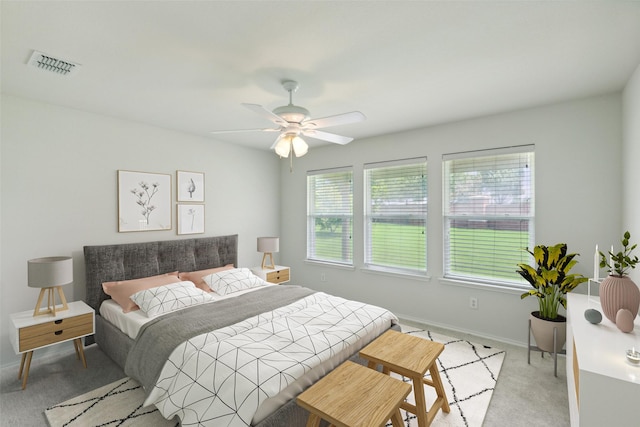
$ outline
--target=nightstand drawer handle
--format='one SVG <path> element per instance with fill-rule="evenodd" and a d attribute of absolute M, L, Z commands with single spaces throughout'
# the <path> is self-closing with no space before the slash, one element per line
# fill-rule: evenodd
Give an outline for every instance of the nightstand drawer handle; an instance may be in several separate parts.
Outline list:
<path fill-rule="evenodd" d="M 56 324 L 58 324 L 62 323 L 63 319 L 60 319 L 53 322 Z"/>
<path fill-rule="evenodd" d="M 58 330 L 60 331 L 55 331 L 54 334 L 57 335 L 61 335 L 63 332 L 63 330 Z"/>

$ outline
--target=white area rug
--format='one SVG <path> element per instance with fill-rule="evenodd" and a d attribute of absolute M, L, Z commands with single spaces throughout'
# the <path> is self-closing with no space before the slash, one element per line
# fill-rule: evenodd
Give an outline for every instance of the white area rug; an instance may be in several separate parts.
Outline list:
<path fill-rule="evenodd" d="M 62 403 L 46 409 L 45 414 L 50 427 L 113 427 L 117 426 L 144 427 L 178 427 L 180 422 L 165 420 L 154 406 L 142 407 L 144 399 L 144 392 L 140 384 L 127 377 Z"/>
<path fill-rule="evenodd" d="M 403 332 L 446 344 L 445 349 L 438 359 L 438 365 L 451 410 L 449 414 L 444 414 L 440 410 L 431 426 L 438 427 L 478 427 L 482 425 L 505 355 L 504 351 L 471 343 L 466 341 L 403 325 Z M 164 419 L 154 407 L 142 407 L 144 393 L 140 385 L 132 379 L 125 378 L 54 406 L 46 409 L 45 414 L 51 427 L 107 427 L 116 426 L 155 427 L 179 427 L 179 422 Z M 401 411 L 407 427 L 417 427 L 417 421 L 414 415 Z M 432 388 L 425 386 L 426 396 L 428 406 L 435 400 L 435 393 Z M 408 398 L 413 403 L 413 393 Z"/>
<path fill-rule="evenodd" d="M 505 355 L 504 351 L 435 333 L 429 331 L 402 325 L 402 331 L 420 337 L 445 344 L 445 348 L 437 360 L 440 374 L 450 407 L 450 413 L 438 412 L 431 426 L 436 427 L 478 427 L 482 426 Z M 417 421 L 415 415 L 401 410 L 406 427 L 417 427 Z M 425 386 L 425 393 L 428 407 L 435 401 L 436 394 L 432 387 Z M 415 403 L 412 392 L 408 399 L 411 403 Z M 393 373 L 396 378 L 403 378 Z M 402 379 L 409 382 L 408 378 Z M 430 377 L 428 371 L 426 377 Z"/>

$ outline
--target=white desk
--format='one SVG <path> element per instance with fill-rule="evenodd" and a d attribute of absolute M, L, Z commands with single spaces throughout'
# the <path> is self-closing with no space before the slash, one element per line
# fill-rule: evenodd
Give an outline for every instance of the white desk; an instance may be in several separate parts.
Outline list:
<path fill-rule="evenodd" d="M 598 297 L 570 293 L 568 297 L 567 324 L 567 361 L 566 366 L 570 411 L 571 426 L 591 427 L 616 426 L 640 426 L 640 365 L 634 365 L 626 360 L 626 351 L 631 348 L 640 349 L 640 319 L 636 317 L 633 332 L 623 333 L 603 315 L 602 323 L 593 325 L 584 318 L 584 311 L 591 308 L 602 311 Z"/>

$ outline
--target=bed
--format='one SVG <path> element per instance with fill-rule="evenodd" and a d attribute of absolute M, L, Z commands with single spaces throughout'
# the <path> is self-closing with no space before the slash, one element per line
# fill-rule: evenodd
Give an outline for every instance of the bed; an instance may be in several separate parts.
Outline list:
<path fill-rule="evenodd" d="M 389 328 L 399 329 L 394 316 L 383 309 L 341 299 L 297 286 L 283 285 L 264 286 L 234 295 L 230 298 L 160 316 L 142 327 L 139 332 L 127 332 L 100 314 L 101 305 L 114 304 L 103 290 L 102 283 L 143 278 L 175 272 L 190 272 L 226 266 L 237 267 L 238 235 L 211 237 L 84 247 L 86 274 L 86 301 L 96 312 L 96 334 L 86 339 L 86 345 L 94 342 L 130 376 L 143 384 L 148 397 L 167 416 L 175 402 L 189 400 L 183 396 L 176 400 L 175 394 L 198 387 L 199 383 L 185 387 L 175 386 L 193 375 L 174 368 L 178 360 L 187 359 L 184 355 L 187 348 L 196 355 L 181 363 L 195 365 L 187 369 L 204 370 L 203 358 L 213 351 L 208 347 L 204 352 L 204 346 L 215 345 L 216 351 L 220 351 L 221 342 L 231 334 L 236 334 L 229 341 L 245 341 L 245 332 L 255 340 L 248 349 L 260 342 L 265 329 L 280 329 L 282 324 L 290 324 L 289 311 L 296 320 L 309 318 L 309 324 L 303 327 L 312 331 L 317 328 L 316 317 L 324 323 L 331 323 L 312 313 L 320 307 L 335 318 L 335 313 L 353 309 L 348 319 L 373 317 L 376 323 L 363 329 L 356 333 L 345 333 L 345 337 L 332 338 L 331 348 L 317 351 L 324 356 L 315 355 L 296 361 L 297 354 L 278 354 L 276 363 L 272 353 L 257 358 L 258 349 L 246 365 L 273 365 L 291 357 L 290 366 L 278 367 L 281 382 L 283 373 L 304 371 L 303 377 L 284 380 L 290 382 L 281 386 L 283 393 L 260 398 L 260 405 L 255 416 L 234 415 L 230 425 L 251 425 L 257 427 L 302 426 L 306 424 L 308 413 L 295 404 L 295 395 L 346 359 L 358 360 L 358 350 Z M 207 416 L 190 416 L 191 407 L 176 412 L 182 420 L 182 425 L 227 425 L 228 417 L 217 420 L 209 416 L 219 402 L 208 402 Z M 203 318 L 217 326 L 199 336 L 195 331 Z M 177 347 L 163 332 L 170 329 L 175 334 L 188 334 Z M 254 394 L 264 393 L 261 384 L 249 398 L 242 396 L 249 402 Z M 173 388 L 169 391 L 166 372 L 171 372 L 171 383 Z M 149 374 L 154 364 L 162 369 Z M 216 373 L 222 370 L 218 368 L 210 368 Z M 323 334 L 310 332 L 310 336 Z M 221 391 L 213 394 L 225 394 Z"/>

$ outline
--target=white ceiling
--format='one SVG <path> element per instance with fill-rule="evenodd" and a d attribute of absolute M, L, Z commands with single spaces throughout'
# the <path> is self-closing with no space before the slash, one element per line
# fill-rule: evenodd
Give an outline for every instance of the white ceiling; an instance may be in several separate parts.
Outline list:
<path fill-rule="evenodd" d="M 301 83 L 293 103 L 306 107 L 314 118 L 358 110 L 368 116 L 366 122 L 325 129 L 343 135 L 361 138 L 489 114 L 621 90 L 640 62 L 640 1 L 631 1 L 269 1 L 42 1 L 1 1 L 2 26 L 2 92 L 185 132 L 267 150 L 273 141 L 273 133 L 209 134 L 212 130 L 265 128 L 271 123 L 240 105 L 244 102 L 260 104 L 270 109 L 287 104 L 287 93 L 281 88 L 280 80 L 293 79 Z M 66 78 L 26 66 L 33 49 L 83 65 L 77 75 Z"/>

